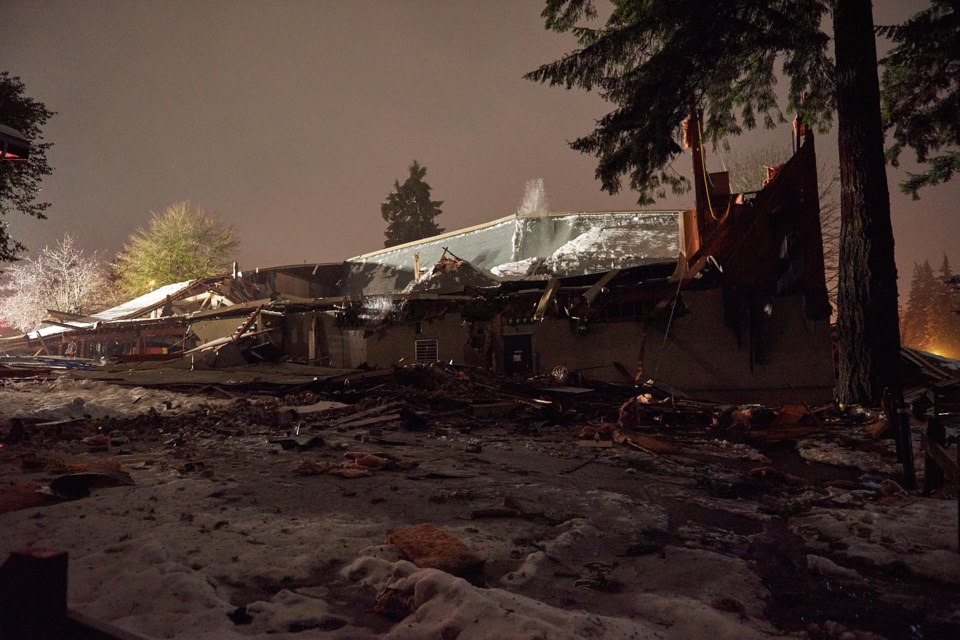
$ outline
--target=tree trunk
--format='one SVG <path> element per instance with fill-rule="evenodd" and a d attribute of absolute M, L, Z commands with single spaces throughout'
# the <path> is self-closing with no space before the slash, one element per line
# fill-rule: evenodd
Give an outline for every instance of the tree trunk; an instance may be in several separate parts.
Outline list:
<path fill-rule="evenodd" d="M 837 82 L 838 138 L 841 175 L 841 231 L 837 328 L 839 335 L 839 362 L 838 399 L 846 403 L 879 404 L 884 387 L 900 391 L 899 323 L 897 309 L 897 276 L 883 145 L 876 49 L 870 0 L 835 0 L 833 13 Z"/>

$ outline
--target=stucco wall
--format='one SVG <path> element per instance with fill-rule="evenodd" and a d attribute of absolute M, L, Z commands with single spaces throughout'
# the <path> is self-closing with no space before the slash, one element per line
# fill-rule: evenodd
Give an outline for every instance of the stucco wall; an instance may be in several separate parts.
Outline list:
<path fill-rule="evenodd" d="M 328 313 L 318 314 L 316 329 L 316 354 L 318 363 L 337 368 L 355 368 L 367 361 L 366 342 L 363 328 L 342 328 L 337 326 L 335 315 Z"/>
<path fill-rule="evenodd" d="M 684 299 L 690 313 L 673 319 L 665 341 L 666 317 L 649 325 L 644 356 L 644 375 L 664 382 L 693 396 L 731 402 L 813 402 L 832 399 L 833 384 L 832 347 L 828 323 L 815 323 L 810 332 L 803 319 L 799 298 L 795 296 L 774 300 L 771 316 L 762 324 L 764 362 L 751 365 L 747 337 L 739 349 L 734 332 L 723 324 L 722 294 L 720 290 L 684 293 Z M 562 364 L 572 371 L 581 371 L 587 378 L 616 382 L 629 381 L 612 363 L 618 362 L 631 374 L 636 370 L 643 330 L 639 322 L 620 322 L 591 325 L 585 335 L 579 335 L 568 320 L 549 319 L 541 323 L 504 326 L 503 335 L 532 334 L 534 365 L 541 372 Z"/>
<path fill-rule="evenodd" d="M 723 323 L 723 300 L 721 290 L 684 292 L 684 300 L 689 313 L 673 318 L 665 341 L 666 313 L 648 326 L 644 359 L 644 375 L 666 383 L 694 397 L 729 402 L 818 402 L 832 399 L 833 380 L 832 347 L 828 325 L 825 321 L 806 326 L 798 296 L 773 300 L 772 314 L 761 322 L 763 359 L 751 367 L 748 335 L 744 335 L 740 347 L 733 331 Z M 593 324 L 581 335 L 569 320 L 551 318 L 542 322 L 502 326 L 497 322 L 488 323 L 489 332 L 505 336 L 530 334 L 533 371 L 546 372 L 560 364 L 591 379 L 628 383 L 637 365 L 643 332 L 642 323 L 629 321 Z M 364 363 L 376 369 L 416 361 L 415 341 L 438 339 L 438 360 L 465 364 L 464 346 L 470 338 L 470 326 L 455 312 L 442 317 L 419 323 L 387 325 L 377 330 L 336 327 L 332 314 L 319 315 L 317 355 L 321 362 L 336 367 L 352 368 Z M 492 344 L 494 368 L 502 372 L 505 357 L 503 340 L 495 337 Z M 625 375 L 614 363 L 619 363 L 631 376 Z"/>
<path fill-rule="evenodd" d="M 392 366 L 399 363 L 408 364 L 416 361 L 415 346 L 416 340 L 438 340 L 438 360 L 445 362 L 453 361 L 458 364 L 464 362 L 464 345 L 468 342 L 469 328 L 463 325 L 461 316 L 457 313 L 448 313 L 443 317 L 419 323 L 419 334 L 416 324 L 393 325 L 371 335 L 366 338 L 366 346 L 369 365 L 376 368 Z"/>

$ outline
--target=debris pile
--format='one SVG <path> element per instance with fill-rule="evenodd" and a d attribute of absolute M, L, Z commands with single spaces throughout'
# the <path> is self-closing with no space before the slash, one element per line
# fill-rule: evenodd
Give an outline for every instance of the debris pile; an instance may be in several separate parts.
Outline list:
<path fill-rule="evenodd" d="M 678 630 L 664 637 L 691 637 L 690 619 L 727 626 L 727 638 L 842 629 L 899 638 L 916 626 L 929 638 L 958 626 L 943 607 L 960 596 L 960 572 L 954 577 L 941 554 L 954 555 L 955 518 L 942 501 L 908 491 L 883 414 L 858 409 L 798 404 L 733 406 L 692 401 L 649 384 L 642 387 L 587 383 L 548 373 L 523 379 L 496 378 L 478 369 L 436 363 L 400 366 L 391 372 L 312 380 L 307 383 L 245 382 L 242 388 L 208 382 L 177 395 L 132 388 L 121 398 L 130 411 L 85 414 L 85 408 L 103 406 L 104 386 L 59 386 L 78 401 L 60 402 L 61 420 L 37 407 L 0 425 L 0 511 L 21 537 L 42 523 L 46 540 L 66 539 L 79 526 L 92 548 L 75 553 L 97 558 L 132 541 L 108 542 L 98 526 L 136 538 L 156 529 L 189 542 L 190 549 L 163 551 L 183 563 L 176 575 L 196 574 L 197 588 L 218 590 L 225 622 L 271 633 L 336 627 L 347 638 L 383 637 L 392 628 L 408 629 L 409 637 L 447 628 L 441 607 L 467 597 L 479 611 L 493 611 L 491 603 L 522 603 L 531 628 L 545 629 L 567 609 L 586 611 L 577 624 L 600 619 L 607 630 L 628 629 L 624 609 L 648 623 L 665 619 Z M 902 535 L 896 522 L 929 517 L 930 540 Z M 107 607 L 98 614 L 109 620 L 135 621 L 138 613 Z M 55 511 L 71 505 L 69 527 L 53 528 Z M 78 584 L 100 584 L 89 570 L 80 562 Z M 275 568 L 256 567 L 266 544 Z M 98 519 L 77 519 L 87 504 L 97 506 Z M 136 630 L 161 633 L 143 620 Z M 435 598 L 417 590 L 436 585 Z M 350 615 L 335 602 L 350 602 Z"/>

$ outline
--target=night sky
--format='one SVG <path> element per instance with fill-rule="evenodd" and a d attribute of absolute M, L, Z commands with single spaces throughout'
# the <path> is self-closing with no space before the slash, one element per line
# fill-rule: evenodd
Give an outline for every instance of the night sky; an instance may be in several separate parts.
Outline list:
<path fill-rule="evenodd" d="M 529 178 L 543 178 L 552 211 L 636 209 L 636 194 L 605 195 L 594 178 L 595 159 L 570 150 L 566 142 L 586 133 L 609 108 L 598 96 L 523 81 L 521 75 L 575 47 L 572 37 L 545 31 L 540 14 L 542 1 L 252 1 L 234 0 L 88 1 L 0 0 L 0 68 L 22 78 L 28 94 L 58 113 L 44 129 L 54 173 L 44 181 L 43 199 L 52 203 L 47 222 L 10 214 L 10 233 L 35 252 L 68 232 L 85 248 L 111 259 L 131 233 L 171 203 L 186 199 L 233 225 L 242 243 L 238 256 L 242 268 L 312 262 L 334 262 L 382 247 L 384 226 L 378 207 L 414 158 L 426 167 L 434 198 L 444 202 L 440 225 L 450 230 L 515 213 Z M 945 251 L 960 270 L 960 179 L 924 193 L 917 203 L 897 191 L 903 172 L 889 170 L 900 279 L 909 281 L 913 262 L 929 257 L 936 268 Z M 735 153 L 775 144 L 790 149 L 789 125 L 781 129 L 730 139 Z M 926 2 L 887 0 L 874 3 L 877 24 L 901 21 Z M 835 137 L 820 136 L 817 150 L 825 161 L 836 163 Z M 693 195 L 658 202 L 657 208 L 691 208 Z M 720 170 L 722 160 L 712 155 L 709 169 Z M 677 168 L 689 172 L 685 157 Z"/>

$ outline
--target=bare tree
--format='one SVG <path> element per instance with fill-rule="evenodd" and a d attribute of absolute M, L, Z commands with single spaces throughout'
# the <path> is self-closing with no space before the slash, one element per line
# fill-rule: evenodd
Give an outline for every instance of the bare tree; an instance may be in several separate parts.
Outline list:
<path fill-rule="evenodd" d="M 0 290 L 9 294 L 0 303 L 0 320 L 22 331 L 29 331 L 37 328 L 48 315 L 48 310 L 63 312 L 81 316 L 90 314 L 111 304 L 115 299 L 106 268 L 95 255 L 87 255 L 75 245 L 73 239 L 66 234 L 53 248 L 45 247 L 35 260 L 27 259 L 12 265 L 5 270 Z"/>

